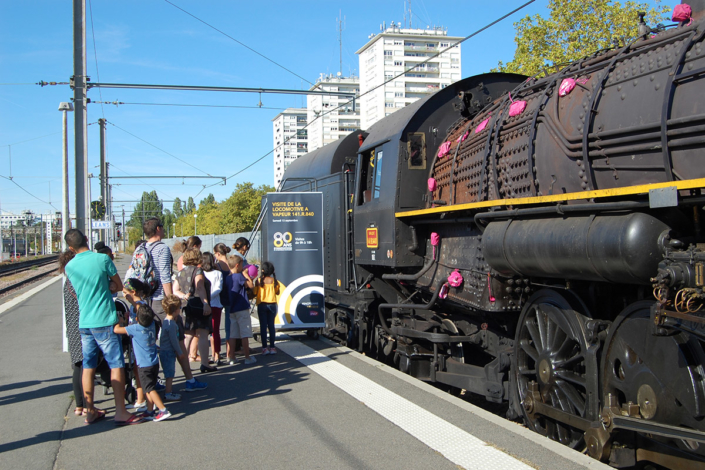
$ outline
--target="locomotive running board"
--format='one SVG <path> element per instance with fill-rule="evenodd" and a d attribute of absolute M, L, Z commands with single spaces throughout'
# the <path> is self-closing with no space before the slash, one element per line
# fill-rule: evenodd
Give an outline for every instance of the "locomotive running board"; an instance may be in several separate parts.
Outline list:
<path fill-rule="evenodd" d="M 512 206 L 561 202 L 572 200 L 580 200 L 643 194 L 648 194 L 651 189 L 674 188 L 678 190 L 701 188 L 705 187 L 705 178 L 649 184 L 579 192 L 542 196 L 493 200 L 416 210 L 394 213 L 397 218 L 471 210 L 482 209 L 491 207 Z"/>

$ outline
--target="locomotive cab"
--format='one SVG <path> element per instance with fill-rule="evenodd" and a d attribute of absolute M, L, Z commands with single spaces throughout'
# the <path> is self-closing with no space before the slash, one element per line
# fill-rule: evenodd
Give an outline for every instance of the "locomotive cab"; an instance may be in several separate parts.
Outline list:
<path fill-rule="evenodd" d="M 356 264 L 397 268 L 422 266 L 424 262 L 423 252 L 418 252 L 417 235 L 411 226 L 395 217 L 395 212 L 426 208 L 430 195 L 427 189 L 427 181 L 437 152 L 449 130 L 457 120 L 475 114 L 485 105 L 523 81 L 525 77 L 512 74 L 483 74 L 454 83 L 423 100 L 416 101 L 373 125 L 358 152 L 356 184 L 354 199 L 354 255 Z"/>

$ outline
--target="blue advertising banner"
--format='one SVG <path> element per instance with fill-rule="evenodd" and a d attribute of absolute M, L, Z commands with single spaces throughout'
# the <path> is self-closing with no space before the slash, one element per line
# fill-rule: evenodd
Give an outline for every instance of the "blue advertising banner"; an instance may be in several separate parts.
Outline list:
<path fill-rule="evenodd" d="M 279 192 L 267 194 L 266 259 L 273 263 L 278 281 L 281 282 L 275 328 L 284 329 L 319 328 L 325 326 L 323 262 L 323 201 L 321 192 Z"/>

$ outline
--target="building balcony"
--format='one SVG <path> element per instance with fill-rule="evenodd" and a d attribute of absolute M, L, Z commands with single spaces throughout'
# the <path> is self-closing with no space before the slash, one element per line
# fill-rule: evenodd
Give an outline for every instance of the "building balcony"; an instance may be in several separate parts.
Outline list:
<path fill-rule="evenodd" d="M 409 45 L 405 44 L 404 47 L 405 50 L 420 51 L 436 51 L 438 47 L 431 47 L 424 45 Z"/>

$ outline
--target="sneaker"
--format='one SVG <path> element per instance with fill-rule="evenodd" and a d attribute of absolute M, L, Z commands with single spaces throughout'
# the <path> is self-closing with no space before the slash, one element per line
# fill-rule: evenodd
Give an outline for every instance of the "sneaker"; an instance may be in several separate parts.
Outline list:
<path fill-rule="evenodd" d="M 237 360 L 235 359 L 229 359 L 228 362 L 229 365 L 235 365 L 237 364 Z"/>
<path fill-rule="evenodd" d="M 154 412 L 144 411 L 146 412 L 138 413 L 134 416 L 137 416 L 145 420 L 153 420 L 155 416 L 155 414 Z"/>
<path fill-rule="evenodd" d="M 147 410 L 147 405 L 146 400 L 145 402 L 139 403 L 129 404 L 124 407 L 127 409 L 134 410 L 139 413 L 146 412 Z"/>
<path fill-rule="evenodd" d="M 256 359 L 253 357 L 249 357 L 244 360 L 244 362 L 246 365 L 250 365 L 256 363 Z"/>
<path fill-rule="evenodd" d="M 207 383 L 201 382 L 197 381 L 197 380 L 192 383 L 191 383 L 187 381 L 186 384 L 184 391 L 189 392 L 193 392 L 201 390 L 205 390 L 207 387 Z"/>
<path fill-rule="evenodd" d="M 181 395 L 176 393 L 165 393 L 165 401 L 177 401 L 181 400 Z"/>
<path fill-rule="evenodd" d="M 166 409 L 164 410 L 159 410 L 154 416 L 152 420 L 155 422 L 157 422 L 165 420 L 172 416 L 172 414 Z"/>
<path fill-rule="evenodd" d="M 154 387 L 154 390 L 158 392 L 164 391 L 166 387 L 162 384 L 158 382 L 157 382 Z"/>
<path fill-rule="evenodd" d="M 277 349 L 273 347 L 269 349 L 269 354 L 272 355 L 276 355 L 277 353 Z"/>
<path fill-rule="evenodd" d="M 270 354 L 270 350 L 267 348 L 263 348 L 262 353 L 263 357 L 264 355 L 268 355 Z"/>

